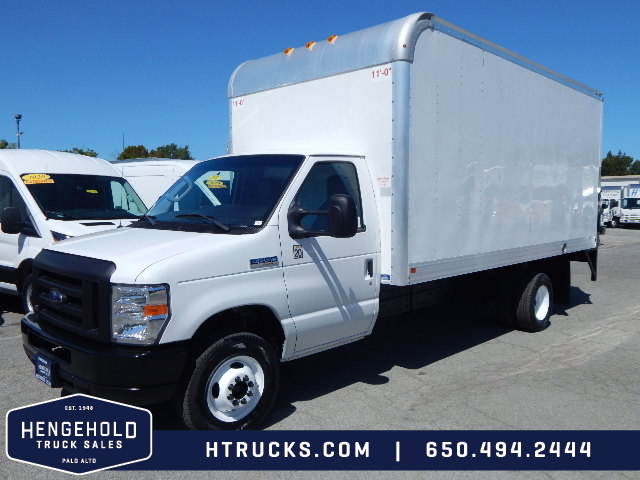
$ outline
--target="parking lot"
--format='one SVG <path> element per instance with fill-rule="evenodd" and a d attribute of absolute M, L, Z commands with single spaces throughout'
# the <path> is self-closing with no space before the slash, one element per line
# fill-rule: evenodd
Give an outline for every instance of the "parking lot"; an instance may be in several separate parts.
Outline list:
<path fill-rule="evenodd" d="M 524 333 L 496 325 L 491 305 L 483 306 L 465 304 L 441 306 L 382 320 L 367 340 L 283 365 L 280 398 L 265 428 L 283 430 L 358 430 L 524 429 L 640 429 L 640 229 L 609 229 L 601 239 L 598 282 L 591 282 L 587 263 L 572 264 L 572 305 L 555 310 L 551 327 L 540 333 Z M 4 419 L 7 410 L 59 397 L 59 390 L 51 390 L 34 378 L 33 368 L 21 349 L 19 301 L 11 296 L 0 295 L 0 409 Z M 0 478 L 61 478 L 67 475 L 7 460 L 0 458 Z M 305 477 L 362 478 L 371 476 L 363 472 L 308 472 L 304 476 L 294 472 L 248 473 L 241 474 L 248 478 L 266 477 L 293 478 Z M 411 478 L 515 478 L 510 472 L 442 472 L 421 474 L 412 473 Z M 167 405 L 153 407 L 155 429 L 183 428 Z M 593 472 L 546 472 L 548 478 L 632 478 L 636 474 Z M 173 472 L 171 477 L 210 478 L 212 473 Z M 136 478 L 162 478 L 169 474 L 137 471 Z M 123 478 L 131 476 L 126 472 L 101 472 L 100 477 Z M 540 478 L 540 472 L 519 473 L 518 478 Z M 379 474 L 386 478 L 407 478 L 400 472 Z M 4 421 L 0 438 L 5 441 Z"/>

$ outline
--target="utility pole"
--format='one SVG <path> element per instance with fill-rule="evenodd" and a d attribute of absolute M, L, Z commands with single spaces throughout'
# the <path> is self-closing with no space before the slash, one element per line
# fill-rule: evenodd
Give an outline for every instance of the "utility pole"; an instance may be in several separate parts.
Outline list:
<path fill-rule="evenodd" d="M 20 132 L 20 122 L 22 118 L 22 114 L 15 114 L 14 117 L 16 119 L 17 129 L 17 134 L 16 132 L 17 140 L 17 148 L 20 149 L 21 147 L 20 139 L 21 135 L 25 132 Z"/>

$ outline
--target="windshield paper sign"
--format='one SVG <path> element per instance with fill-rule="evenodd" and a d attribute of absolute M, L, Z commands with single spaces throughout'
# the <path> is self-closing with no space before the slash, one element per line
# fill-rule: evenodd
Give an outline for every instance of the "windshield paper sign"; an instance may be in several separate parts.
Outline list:
<path fill-rule="evenodd" d="M 149 459 L 152 453 L 152 414 L 147 410 L 79 394 L 8 411 L 6 421 L 6 441 L 7 455 L 10 459 L 75 474 L 84 474 Z"/>
<path fill-rule="evenodd" d="M 25 185 L 42 184 L 50 183 L 54 183 L 54 180 L 47 174 L 27 174 L 22 176 L 22 179 Z"/>

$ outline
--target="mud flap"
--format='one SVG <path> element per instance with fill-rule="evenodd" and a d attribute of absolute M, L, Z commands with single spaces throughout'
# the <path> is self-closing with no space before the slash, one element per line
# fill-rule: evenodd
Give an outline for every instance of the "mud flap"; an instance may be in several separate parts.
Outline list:
<path fill-rule="evenodd" d="M 587 261 L 591 271 L 591 281 L 597 281 L 597 267 L 598 253 L 598 249 L 597 249 L 588 250 L 584 252 L 586 257 L 586 261 Z"/>

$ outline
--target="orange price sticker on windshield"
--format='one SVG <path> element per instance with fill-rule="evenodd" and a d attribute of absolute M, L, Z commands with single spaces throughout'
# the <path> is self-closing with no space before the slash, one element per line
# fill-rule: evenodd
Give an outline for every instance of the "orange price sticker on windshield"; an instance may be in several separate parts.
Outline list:
<path fill-rule="evenodd" d="M 55 181 L 47 174 L 29 174 L 21 176 L 25 185 L 40 184 L 51 184 Z"/>
<path fill-rule="evenodd" d="M 206 184 L 208 188 L 212 189 L 217 188 L 227 188 L 225 184 L 221 181 L 219 180 L 221 176 L 222 175 L 213 175 L 208 179 L 206 180 Z"/>

